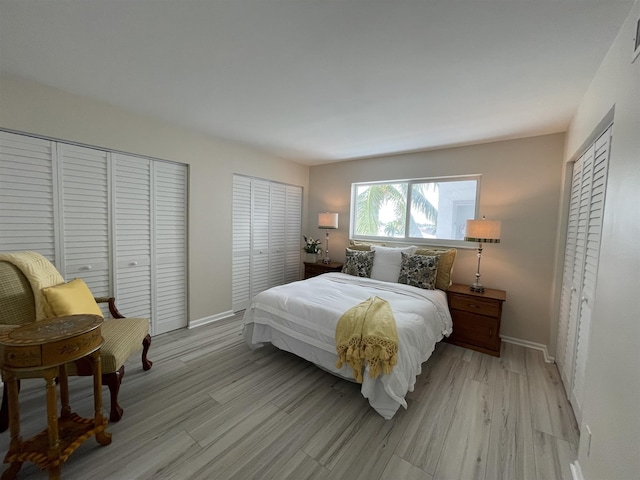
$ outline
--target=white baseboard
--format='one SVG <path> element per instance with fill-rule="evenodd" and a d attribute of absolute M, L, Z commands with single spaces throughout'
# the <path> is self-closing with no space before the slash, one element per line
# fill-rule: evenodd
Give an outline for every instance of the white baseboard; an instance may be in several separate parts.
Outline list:
<path fill-rule="evenodd" d="M 234 312 L 230 310 L 230 311 L 223 312 L 218 314 L 209 316 L 189 322 L 188 329 L 191 329 L 199 327 L 218 321 L 234 316 Z"/>
<path fill-rule="evenodd" d="M 554 363 L 555 359 L 549 355 L 548 350 L 546 345 L 528 341 L 512 337 L 505 336 L 501 336 L 501 340 L 505 342 L 517 345 L 542 351 L 546 363 Z"/>
<path fill-rule="evenodd" d="M 570 468 L 573 480 L 584 480 L 584 476 L 583 476 L 579 462 L 576 459 L 575 463 L 570 464 Z"/>

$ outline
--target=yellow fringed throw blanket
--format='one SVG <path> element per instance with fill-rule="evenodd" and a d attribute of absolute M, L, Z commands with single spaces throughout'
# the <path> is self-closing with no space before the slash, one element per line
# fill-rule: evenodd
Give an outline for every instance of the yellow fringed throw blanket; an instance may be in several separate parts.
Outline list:
<path fill-rule="evenodd" d="M 351 308 L 341 316 L 336 327 L 336 348 L 338 356 L 336 367 L 341 369 L 344 363 L 352 367 L 354 376 L 357 382 L 362 383 L 365 363 L 369 364 L 370 377 L 375 378 L 382 373 L 389 374 L 397 363 L 398 338 L 395 320 L 390 306 L 387 301 L 375 296 Z"/>

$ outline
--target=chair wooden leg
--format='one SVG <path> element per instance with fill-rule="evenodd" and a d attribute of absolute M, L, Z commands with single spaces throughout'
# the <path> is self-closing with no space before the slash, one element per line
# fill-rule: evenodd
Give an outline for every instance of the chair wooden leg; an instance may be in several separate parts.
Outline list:
<path fill-rule="evenodd" d="M 143 370 L 147 371 L 148 370 L 152 368 L 153 362 L 149 360 L 148 360 L 147 356 L 151 343 L 151 338 L 150 334 L 147 334 L 145 338 L 143 340 L 143 345 L 142 358 Z"/>
<path fill-rule="evenodd" d="M 123 417 L 123 410 L 118 403 L 118 397 L 119 389 L 125 372 L 123 364 L 116 372 L 102 374 L 102 383 L 108 386 L 110 393 L 110 403 L 111 405 L 109 418 L 111 422 L 117 422 Z"/>

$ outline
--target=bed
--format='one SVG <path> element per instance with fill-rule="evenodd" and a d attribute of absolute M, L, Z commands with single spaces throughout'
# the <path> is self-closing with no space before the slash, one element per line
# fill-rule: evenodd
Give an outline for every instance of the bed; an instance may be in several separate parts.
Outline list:
<path fill-rule="evenodd" d="M 330 273 L 272 288 L 256 295 L 245 312 L 243 323 L 243 333 L 246 343 L 252 348 L 258 348 L 269 343 L 285 351 L 295 354 L 340 377 L 353 380 L 354 376 L 350 367 L 344 365 L 339 370 L 336 366 L 337 359 L 335 333 L 337 322 L 348 309 L 374 296 L 384 299 L 390 304 L 398 331 L 398 362 L 390 374 L 385 374 L 373 379 L 365 372 L 361 388 L 362 395 L 367 398 L 373 409 L 386 419 L 391 419 L 401 406 L 407 408 L 405 397 L 414 388 L 416 377 L 422 372 L 422 365 L 432 353 L 437 343 L 452 332 L 452 322 L 447 304 L 446 293 L 440 289 L 427 289 L 383 279 L 374 273 L 370 276 L 341 273 Z M 388 276 L 389 266 L 384 264 L 384 276 Z M 378 249 L 379 267 L 383 257 Z M 393 272 L 390 278 L 399 278 Z"/>

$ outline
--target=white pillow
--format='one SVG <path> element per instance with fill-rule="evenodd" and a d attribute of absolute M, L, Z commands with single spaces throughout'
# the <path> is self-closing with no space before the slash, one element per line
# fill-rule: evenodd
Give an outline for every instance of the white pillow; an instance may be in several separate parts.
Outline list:
<path fill-rule="evenodd" d="M 376 245 L 372 245 L 371 250 L 375 252 L 370 278 L 382 281 L 393 282 L 397 284 L 401 268 L 402 260 L 401 251 L 412 256 L 418 248 L 416 246 L 412 246 L 399 248 L 387 247 Z"/>

